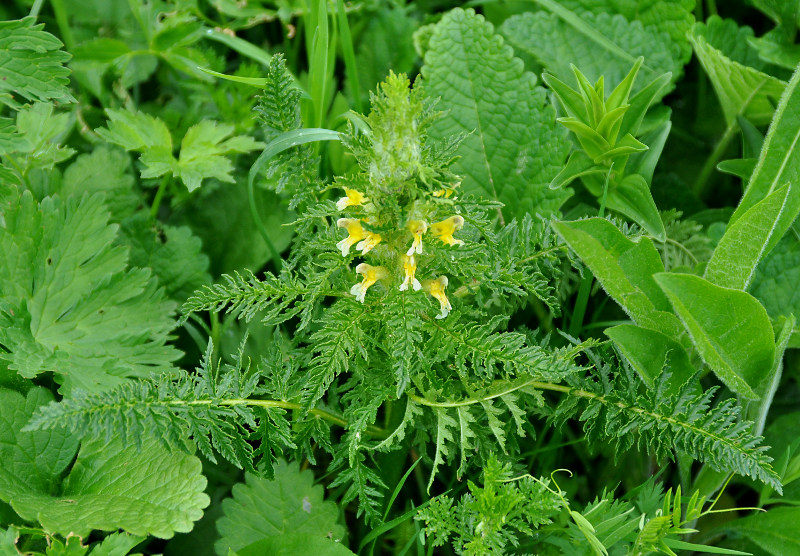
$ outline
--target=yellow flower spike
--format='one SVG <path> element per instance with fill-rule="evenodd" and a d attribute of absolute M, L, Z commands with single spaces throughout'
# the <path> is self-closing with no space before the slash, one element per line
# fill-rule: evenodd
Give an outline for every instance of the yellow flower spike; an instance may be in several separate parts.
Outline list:
<path fill-rule="evenodd" d="M 376 246 L 382 241 L 382 235 L 366 230 L 364 230 L 364 236 L 362 240 L 356 245 L 356 249 L 363 254 L 365 254 L 371 250 Z"/>
<path fill-rule="evenodd" d="M 337 226 L 341 228 L 346 228 L 349 236 L 337 243 L 337 248 L 341 250 L 342 255 L 346 257 L 349 253 L 351 247 L 356 243 L 362 241 L 365 237 L 366 232 L 358 219 L 340 218 L 337 222 Z"/>
<path fill-rule="evenodd" d="M 431 225 L 430 230 L 433 236 L 439 239 L 444 243 L 448 245 L 464 245 L 463 241 L 453 237 L 454 233 L 462 228 L 464 224 L 464 219 L 459 215 L 454 215 L 440 222 Z"/>
<path fill-rule="evenodd" d="M 419 220 L 412 220 L 408 222 L 407 227 L 412 233 L 413 237 L 413 243 L 406 253 L 407 257 L 413 257 L 413 253 L 422 254 L 422 237 L 426 232 L 428 228 L 426 222 Z"/>
<path fill-rule="evenodd" d="M 422 287 L 433 297 L 439 301 L 441 313 L 435 317 L 438 319 L 442 319 L 448 316 L 449 312 L 453 309 L 445 293 L 445 290 L 448 284 L 448 278 L 444 275 L 434 280 L 427 280 L 422 283 Z"/>
<path fill-rule="evenodd" d="M 373 266 L 366 263 L 361 263 L 356 268 L 356 272 L 364 277 L 362 282 L 353 285 L 350 290 L 351 295 L 354 295 L 357 301 L 364 303 L 366 291 L 380 279 L 385 279 L 389 276 L 386 268 L 381 266 Z"/>
<path fill-rule="evenodd" d="M 357 206 L 362 204 L 369 200 L 368 198 L 358 191 L 353 189 L 344 188 L 345 194 L 346 196 L 339 199 L 336 204 L 338 210 L 342 211 L 349 206 Z"/>
<path fill-rule="evenodd" d="M 399 291 L 406 291 L 410 283 L 414 291 L 419 291 L 422 287 L 421 283 L 415 277 L 416 269 L 417 267 L 415 259 L 412 255 L 403 255 L 402 257 L 405 276 L 403 283 L 399 287 Z"/>

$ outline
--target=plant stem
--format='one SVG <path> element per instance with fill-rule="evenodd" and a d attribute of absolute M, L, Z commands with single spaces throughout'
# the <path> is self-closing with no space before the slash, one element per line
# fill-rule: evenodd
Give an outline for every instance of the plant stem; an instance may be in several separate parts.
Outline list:
<path fill-rule="evenodd" d="M 693 187 L 697 196 L 702 199 L 705 194 L 709 179 L 718 162 L 719 162 L 733 137 L 738 125 L 734 119 L 726 129 L 723 135 L 720 139 L 712 152 L 707 159 Z"/>
<path fill-rule="evenodd" d="M 151 219 L 156 219 L 165 190 L 171 178 L 170 174 L 165 174 L 162 179 L 152 203 L 151 207 L 150 212 Z"/>

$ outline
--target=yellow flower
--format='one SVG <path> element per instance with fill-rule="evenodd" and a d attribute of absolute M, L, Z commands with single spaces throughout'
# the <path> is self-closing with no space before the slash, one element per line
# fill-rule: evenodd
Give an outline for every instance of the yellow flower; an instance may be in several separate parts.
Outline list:
<path fill-rule="evenodd" d="M 450 198 L 454 194 L 455 190 L 460 184 L 459 182 L 450 187 L 445 187 L 439 190 L 433 192 L 433 197 L 439 197 Z"/>
<path fill-rule="evenodd" d="M 412 245 L 408 250 L 406 254 L 409 257 L 413 257 L 413 253 L 422 254 L 422 236 L 427 230 L 427 223 L 420 220 L 412 220 L 408 222 L 407 227 L 412 233 L 413 237 L 413 241 Z"/>
<path fill-rule="evenodd" d="M 366 263 L 361 263 L 356 268 L 356 272 L 364 277 L 362 282 L 356 284 L 351 287 L 350 292 L 359 302 L 364 303 L 367 290 L 379 279 L 384 279 L 388 277 L 388 273 L 387 269 L 381 266 L 373 266 Z"/>
<path fill-rule="evenodd" d="M 446 317 L 452 309 L 451 305 L 445 293 L 445 290 L 448 284 L 448 278 L 444 275 L 434 280 L 426 280 L 422 283 L 422 287 L 433 297 L 439 301 L 441 313 L 435 317 L 438 319 L 442 319 Z"/>
<path fill-rule="evenodd" d="M 346 196 L 339 199 L 336 204 L 338 210 L 343 210 L 347 207 L 361 205 L 369 199 L 358 191 L 353 189 L 345 188 L 344 189 Z"/>
<path fill-rule="evenodd" d="M 337 226 L 341 228 L 346 228 L 349 236 L 337 243 L 337 248 L 341 250 L 343 256 L 347 256 L 352 245 L 363 240 L 366 233 L 358 219 L 340 218 L 337 222 Z"/>
<path fill-rule="evenodd" d="M 365 254 L 371 250 L 376 246 L 382 241 L 381 235 L 367 230 L 363 230 L 364 238 L 356 245 L 356 249 L 363 254 Z"/>
<path fill-rule="evenodd" d="M 453 237 L 454 233 L 462 228 L 464 224 L 464 219 L 459 215 L 454 215 L 440 222 L 431 225 L 430 230 L 433 235 L 444 243 L 450 245 L 463 245 L 463 241 Z"/>
<path fill-rule="evenodd" d="M 405 273 L 405 277 L 403 282 L 398 289 L 401 291 L 406 291 L 411 283 L 414 292 L 421 289 L 421 283 L 415 277 L 416 267 L 417 269 L 415 258 L 411 255 L 403 255 L 402 258 L 403 262 L 403 266 Z"/>

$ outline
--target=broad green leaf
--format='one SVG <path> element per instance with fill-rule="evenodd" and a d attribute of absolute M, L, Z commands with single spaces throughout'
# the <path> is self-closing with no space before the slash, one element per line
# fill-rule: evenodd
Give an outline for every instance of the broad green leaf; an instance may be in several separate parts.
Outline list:
<path fill-rule="evenodd" d="M 314 484 L 314 474 L 308 470 L 300 472 L 298 462 L 288 463 L 280 459 L 275 466 L 273 479 L 269 480 L 250 473 L 245 474 L 245 482 L 233 486 L 233 497 L 222 501 L 224 516 L 218 520 L 217 527 L 221 537 L 215 544 L 217 553 L 223 556 L 231 549 L 243 554 L 240 550 L 253 543 L 269 537 L 282 537 L 291 533 L 316 536 L 322 538 L 341 540 L 345 532 L 343 527 L 338 523 L 339 511 L 334 503 L 323 501 L 324 491 L 322 486 Z"/>
<path fill-rule="evenodd" d="M 758 52 L 749 44 L 755 35 L 753 29 L 748 26 L 739 26 L 734 19 L 724 19 L 716 15 L 712 15 L 704 23 L 698 22 L 694 27 L 695 32 L 703 36 L 709 46 L 717 50 L 732 61 L 745 66 L 761 71 L 765 70 L 765 64 L 759 57 Z"/>
<path fill-rule="evenodd" d="M 683 63 L 687 62 L 691 54 L 691 47 L 685 35 L 694 22 L 693 11 L 695 4 L 695 0 L 559 0 L 559 2 L 572 11 L 578 13 L 589 11 L 596 15 L 603 13 L 623 15 L 628 21 L 640 21 L 644 26 L 646 30 L 652 30 L 656 32 L 666 32 L 675 44 L 679 45 L 681 51 Z"/>
<path fill-rule="evenodd" d="M 644 382 L 651 388 L 656 385 L 656 381 L 664 368 L 668 367 L 671 374 L 669 393 L 674 394 L 694 375 L 696 371 L 690 362 L 688 354 L 682 345 L 668 336 L 654 330 L 633 325 L 625 324 L 606 329 L 604 333 L 613 340 L 620 350 L 625 358 L 638 373 Z"/>
<path fill-rule="evenodd" d="M 651 240 L 643 237 L 637 242 L 629 240 L 609 221 L 597 217 L 583 220 L 552 223 L 556 230 L 589 268 L 607 292 L 638 325 L 658 331 L 672 338 L 678 338 L 681 334 L 681 324 L 672 313 L 669 301 L 653 279 L 653 274 L 663 272 L 663 263 Z"/>
<path fill-rule="evenodd" d="M 797 70 L 791 79 L 779 103 L 760 154 L 759 160 L 739 205 L 731 218 L 731 226 L 752 207 L 781 187 L 787 184 L 793 185 L 790 197 L 765 250 L 766 253 L 777 243 L 792 223 L 800 210 L 800 187 L 795 187 L 800 181 L 800 90 L 797 85 L 800 81 L 800 70 Z"/>
<path fill-rule="evenodd" d="M 242 548 L 236 551 L 236 556 L 262 556 L 268 554 L 272 556 L 295 556 L 299 555 L 330 556 L 356 556 L 353 552 L 339 542 L 326 538 L 307 533 L 291 533 L 284 535 L 265 539 Z"/>
<path fill-rule="evenodd" d="M 757 300 L 745 292 L 720 287 L 698 276 L 682 274 L 662 273 L 656 275 L 655 279 L 670 299 L 676 313 L 683 323 L 701 357 L 715 373 L 730 389 L 746 398 L 754 399 L 758 397 L 755 392 L 767 376 L 773 364 L 775 348 L 773 330 L 766 311 Z"/>
<path fill-rule="evenodd" d="M 47 197 L 40 205 L 26 192 L 11 199 L 11 206 L 3 211 L 5 224 L 0 230 L 0 281 L 3 285 L 3 306 L 0 312 L 0 342 L 5 348 L 0 358 L 23 377 L 30 378 L 47 371 L 54 372 L 64 395 L 70 395 L 76 386 L 93 393 L 123 382 L 126 377 L 148 377 L 171 369 L 180 352 L 165 343 L 174 324 L 171 315 L 176 305 L 166 299 L 147 270 L 127 269 L 127 250 L 114 245 L 117 229 L 108 223 L 109 216 L 99 194 L 65 200 Z"/>
<path fill-rule="evenodd" d="M 619 185 L 608 193 L 606 200 L 607 207 L 628 217 L 638 224 L 659 241 L 664 241 L 666 238 L 664 226 L 645 178 L 637 174 L 632 174 L 625 177 Z"/>
<path fill-rule="evenodd" d="M 181 149 L 176 168 L 174 174 L 184 182 L 190 192 L 198 188 L 202 180 L 206 178 L 215 178 L 224 182 L 231 183 L 235 182 L 232 176 L 233 164 L 225 155 L 235 153 L 243 153 L 263 148 L 265 144 L 242 135 L 230 137 L 234 130 L 234 125 L 225 124 L 204 120 L 188 129 L 181 143 Z"/>
<path fill-rule="evenodd" d="M 715 249 L 706 269 L 704 277 L 711 282 L 722 287 L 743 290 L 747 290 L 752 280 L 758 265 L 772 240 L 792 193 L 792 186 L 788 184 L 774 192 L 751 208 L 726 229 L 725 233 Z"/>
<path fill-rule="evenodd" d="M 697 56 L 712 84 L 719 100 L 728 125 L 733 125 L 737 115 L 743 115 L 755 125 L 764 125 L 771 121 L 774 113 L 773 102 L 781 96 L 786 85 L 783 81 L 731 59 L 721 51 L 710 44 L 706 37 L 707 27 L 698 22 L 689 36 Z"/>
<path fill-rule="evenodd" d="M 119 438 L 108 443 L 94 439 L 81 439 L 61 429 L 28 432 L 21 430 L 36 408 L 54 399 L 44 388 L 33 388 L 26 397 L 9 390 L 0 390 L 1 451 L 4 465 L 0 469 L 0 498 L 7 501 L 23 519 L 40 522 L 45 529 L 64 535 L 71 533 L 86 536 L 92 529 L 109 530 L 123 529 L 136 535 L 153 535 L 168 539 L 176 532 L 188 532 L 210 501 L 203 491 L 206 485 L 198 458 L 179 452 L 171 453 L 154 439 L 145 439 L 140 452 L 134 445 L 124 449 Z M 75 460 L 75 453 L 81 440 L 82 445 Z M 68 475 L 63 476 L 70 464 Z"/>
<path fill-rule="evenodd" d="M 86 61 L 106 63 L 110 63 L 119 58 L 131 53 L 130 47 L 124 42 L 118 39 L 102 38 L 97 38 L 83 43 L 72 49 L 75 62 L 82 62 Z"/>
<path fill-rule="evenodd" d="M 53 104 L 36 102 L 21 108 L 17 114 L 16 128 L 31 147 L 23 152 L 25 156 L 19 158 L 18 162 L 24 165 L 26 175 L 33 168 L 40 168 L 51 171 L 55 165 L 68 159 L 75 153 L 74 149 L 60 144 L 66 137 L 72 128 L 74 121 L 74 115 L 67 113 L 55 113 Z"/>
<path fill-rule="evenodd" d="M 754 542 L 769 555 L 776 556 L 800 556 L 800 538 L 797 534 L 797 526 L 800 521 L 800 507 L 772 507 L 765 513 L 758 512 L 748 517 L 726 523 L 721 529 L 727 532 L 745 536 Z"/>
<path fill-rule="evenodd" d="M 70 435 L 63 429 L 56 429 L 26 433 L 20 431 L 36 408 L 53 400 L 52 394 L 44 388 L 36 387 L 30 390 L 26 397 L 12 390 L 0 389 L 0 459 L 3 463 L 0 467 L 0 500 L 8 502 L 20 493 L 30 490 L 45 492 L 57 492 L 60 476 L 68 467 L 74 457 L 79 445 L 79 439 Z"/>
<path fill-rule="evenodd" d="M 43 30 L 45 24 L 35 24 L 36 17 L 27 17 L 20 20 L 0 22 L 0 93 L 8 92 L 20 95 L 28 100 L 51 101 L 66 103 L 76 101 L 67 88 L 70 70 L 63 65 L 70 60 L 71 55 L 61 50 L 62 44 L 55 36 Z"/>
<path fill-rule="evenodd" d="M 674 81 L 681 72 L 680 51 L 667 34 L 651 29 L 645 29 L 639 21 L 628 22 L 622 15 L 596 14 L 589 12 L 572 12 L 561 6 L 553 13 L 542 11 L 515 15 L 507 19 L 500 30 L 514 48 L 531 56 L 544 66 L 550 73 L 569 84 L 575 83 L 570 64 L 574 64 L 593 84 L 602 75 L 607 88 L 614 87 L 623 80 L 639 56 L 644 56 L 644 61 L 634 86 L 635 93 L 661 74 L 671 73 Z M 669 87 L 659 91 L 662 95 L 669 92 Z"/>
<path fill-rule="evenodd" d="M 453 171 L 464 176 L 462 190 L 506 203 L 504 214 L 509 218 L 522 216 L 527 212 L 548 215 L 556 211 L 570 194 L 567 190 L 551 191 L 548 185 L 562 167 L 570 147 L 562 130 L 556 127 L 554 110 L 548 105 L 544 89 L 535 86 L 536 76 L 524 70 L 522 62 L 513 56 L 513 52 L 494 31 L 493 26 L 470 10 L 455 9 L 445 15 L 435 27 L 429 41 L 422 72 L 426 94 L 431 98 L 442 97 L 437 107 L 448 112 L 432 126 L 431 136 L 442 138 L 461 133 L 469 134 L 460 145 L 457 153 L 460 157 L 452 166 Z"/>

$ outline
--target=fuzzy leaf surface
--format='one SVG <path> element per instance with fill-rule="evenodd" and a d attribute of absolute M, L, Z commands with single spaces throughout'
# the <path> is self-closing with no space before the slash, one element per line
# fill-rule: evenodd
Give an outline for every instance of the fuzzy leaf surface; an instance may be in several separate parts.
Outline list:
<path fill-rule="evenodd" d="M 704 24 L 698 22 L 689 36 L 695 52 L 711 82 L 719 100 L 728 125 L 734 122 L 737 115 L 742 115 L 756 125 L 764 125 L 772 120 L 774 109 L 773 100 L 780 98 L 786 85 L 783 81 L 731 59 L 718 49 L 711 45 L 706 37 L 709 27 L 714 27 L 713 20 L 708 27 Z"/>
<path fill-rule="evenodd" d="M 426 94 L 431 98 L 442 97 L 437 107 L 449 111 L 431 129 L 432 137 L 443 138 L 461 133 L 469 133 L 456 151 L 460 158 L 451 166 L 454 172 L 464 176 L 462 186 L 465 191 L 505 203 L 503 214 L 509 217 L 521 217 L 525 212 L 549 214 L 558 209 L 569 195 L 569 191 L 551 191 L 548 185 L 566 159 L 569 145 L 562 131 L 556 128 L 554 111 L 547 102 L 544 90 L 536 85 L 536 76 L 524 70 L 522 61 L 514 57 L 512 49 L 494 31 L 493 26 L 471 10 L 455 9 L 444 16 L 432 31 L 422 71 Z"/>
<path fill-rule="evenodd" d="M 745 292 L 719 287 L 700 277 L 686 274 L 661 273 L 654 276 L 657 282 L 668 296 L 702 358 L 722 381 L 732 390 L 747 398 L 757 398 L 755 392 L 772 367 L 775 349 L 773 330 L 766 311 L 757 300 Z"/>

